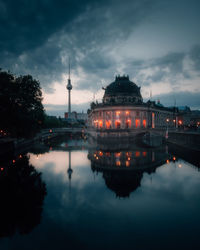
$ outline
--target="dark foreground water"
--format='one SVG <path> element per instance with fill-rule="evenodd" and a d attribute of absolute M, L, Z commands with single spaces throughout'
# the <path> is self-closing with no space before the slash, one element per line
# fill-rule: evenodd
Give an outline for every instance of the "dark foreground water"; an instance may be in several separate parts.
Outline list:
<path fill-rule="evenodd" d="M 200 243 L 200 174 L 198 166 L 200 162 L 197 155 L 166 146 L 156 150 L 146 149 L 132 145 L 113 145 L 114 147 L 99 145 L 93 147 L 82 140 L 67 139 L 47 146 L 38 145 L 27 154 L 19 155 L 14 158 L 1 162 L 0 171 L 0 250 L 23 249 L 120 249 L 199 249 Z M 189 163 L 183 159 L 189 159 Z"/>

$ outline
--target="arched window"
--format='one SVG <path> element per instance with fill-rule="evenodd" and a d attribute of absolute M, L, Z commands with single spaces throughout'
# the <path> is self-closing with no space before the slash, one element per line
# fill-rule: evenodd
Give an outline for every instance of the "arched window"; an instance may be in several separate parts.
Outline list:
<path fill-rule="evenodd" d="M 131 120 L 129 119 L 127 119 L 125 125 L 126 123 L 126 128 L 130 128 L 131 126 Z"/>
<path fill-rule="evenodd" d="M 119 129 L 121 126 L 121 124 L 119 120 L 116 120 L 115 123 L 115 128 Z"/>
<path fill-rule="evenodd" d="M 135 122 L 136 129 L 137 128 L 141 127 L 140 126 L 140 119 L 136 119 Z"/>
<path fill-rule="evenodd" d="M 145 118 L 143 121 L 143 128 L 146 128 L 147 124 Z"/>
<path fill-rule="evenodd" d="M 101 119 L 99 122 L 99 128 L 102 128 L 103 127 L 103 123 Z"/>
<path fill-rule="evenodd" d="M 110 120 L 106 120 L 106 128 L 109 129 L 111 128 L 111 121 Z"/>

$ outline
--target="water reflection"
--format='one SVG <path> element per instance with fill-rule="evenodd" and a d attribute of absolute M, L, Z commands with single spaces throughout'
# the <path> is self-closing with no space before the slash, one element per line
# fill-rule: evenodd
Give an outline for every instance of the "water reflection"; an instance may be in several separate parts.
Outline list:
<path fill-rule="evenodd" d="M 103 145 L 86 145 L 85 141 L 65 139 L 60 142 L 37 146 L 34 152 L 30 153 L 30 162 L 37 170 L 42 172 L 42 178 L 47 185 L 48 193 L 46 197 L 42 214 L 42 223 L 29 234 L 22 237 L 17 234 L 13 235 L 12 239 L 0 239 L 0 249 L 23 249 L 26 245 L 30 250 L 41 249 L 67 249 L 93 249 L 128 249 L 132 246 L 137 249 L 170 249 L 172 245 L 174 249 L 191 249 L 191 243 L 198 245 L 199 226 L 200 220 L 199 212 L 200 204 L 199 193 L 200 187 L 199 172 L 188 163 L 174 155 L 170 156 L 171 149 L 166 146 L 158 149 L 153 149 L 138 147 L 133 144 L 127 144 Z M 4 223 L 4 235 L 9 235 L 7 227 L 14 228 L 13 233 L 18 230 L 22 231 L 20 226 L 33 217 L 41 218 L 41 210 L 36 217 L 27 204 L 26 209 L 21 205 L 22 212 L 13 211 L 15 206 L 21 206 L 13 203 L 1 212 L 1 221 L 6 209 L 13 215 L 13 221 L 7 214 Z M 38 195 L 39 191 L 32 192 L 27 191 L 32 194 L 27 198 L 32 200 L 33 210 L 36 210 L 35 199 Z M 38 204 L 40 210 L 44 199 L 43 188 L 39 187 L 40 193 L 40 198 Z M 36 218 L 29 228 L 30 232 L 37 223 Z M 23 191 L 24 200 L 26 200 L 27 192 Z M 130 197 L 123 199 L 116 199 L 116 195 L 120 197 Z M 29 176 L 26 182 L 31 182 Z M 15 176 L 14 183 L 18 180 Z M 17 213 L 22 215 L 17 218 Z M 81 149 L 89 148 L 89 151 Z M 10 165 L 14 164 L 11 160 Z M 33 215 L 24 215 L 29 213 Z"/>
<path fill-rule="evenodd" d="M 92 171 L 97 172 L 102 172 L 105 183 L 108 188 L 114 191 L 117 197 L 129 197 L 131 192 L 137 189 L 141 184 L 142 177 L 144 172 L 150 174 L 156 171 L 156 168 L 166 163 L 170 162 L 171 157 L 168 153 L 168 147 L 161 147 L 158 149 L 141 148 L 133 144 L 114 144 L 112 149 L 111 144 L 109 144 L 109 151 L 107 145 L 103 144 L 96 145 L 98 149 L 90 149 L 88 155 L 91 162 L 91 167 Z"/>
<path fill-rule="evenodd" d="M 0 204 L 1 202 L 0 211 L 0 237 L 13 236 L 17 231 L 21 234 L 25 234 L 29 233 L 32 229 L 40 223 L 43 204 L 44 198 L 46 194 L 46 187 L 45 183 L 41 180 L 41 173 L 37 172 L 33 166 L 29 164 L 29 158 L 25 155 L 20 155 L 16 158 L 5 162 L 0 163 L 1 167 L 0 176 Z"/>

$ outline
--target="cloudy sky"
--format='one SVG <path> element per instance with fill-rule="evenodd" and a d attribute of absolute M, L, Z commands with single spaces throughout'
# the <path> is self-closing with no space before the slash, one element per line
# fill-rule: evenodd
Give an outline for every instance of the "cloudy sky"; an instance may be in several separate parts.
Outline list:
<path fill-rule="evenodd" d="M 72 70 L 71 75 L 73 88 L 72 93 L 72 109 L 79 111 L 86 111 L 94 97 L 100 101 L 103 95 L 102 87 L 113 81 L 116 74 L 128 74 L 133 81 L 141 87 L 143 98 L 147 100 L 152 90 L 153 99 L 160 99 L 164 105 L 174 105 L 175 101 L 177 105 L 188 105 L 195 109 L 200 109 L 200 0 L 81 0 L 0 0 L 0 68 L 11 71 L 15 74 L 30 74 L 40 81 L 43 90 L 44 104 L 48 114 L 61 115 L 67 110 L 67 94 L 66 90 L 68 66 L 68 59 L 70 55 Z"/>

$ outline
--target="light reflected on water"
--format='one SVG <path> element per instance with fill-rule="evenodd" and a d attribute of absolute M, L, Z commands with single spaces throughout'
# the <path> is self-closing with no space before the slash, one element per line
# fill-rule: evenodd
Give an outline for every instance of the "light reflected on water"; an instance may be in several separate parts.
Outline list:
<path fill-rule="evenodd" d="M 0 239 L 0 249 L 22 249 L 25 244 L 29 249 L 98 249 L 126 249 L 130 248 L 139 249 L 173 249 L 192 249 L 191 245 L 196 246 L 198 242 L 200 219 L 199 211 L 200 207 L 200 174 L 197 167 L 174 154 L 169 154 L 168 148 L 152 149 L 139 148 L 133 145 L 129 148 L 113 150 L 104 149 L 99 145 L 92 147 L 81 140 L 69 140 L 50 145 L 46 148 L 40 147 L 41 153 L 37 150 L 28 153 L 30 158 L 29 163 L 33 165 L 37 171 L 42 173 L 41 177 L 46 186 L 47 192 L 44 201 L 41 224 L 27 234 L 22 236 L 18 234 L 13 235 L 12 240 L 5 237 Z"/>

